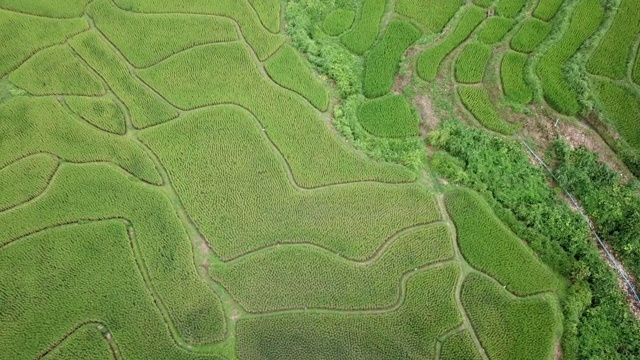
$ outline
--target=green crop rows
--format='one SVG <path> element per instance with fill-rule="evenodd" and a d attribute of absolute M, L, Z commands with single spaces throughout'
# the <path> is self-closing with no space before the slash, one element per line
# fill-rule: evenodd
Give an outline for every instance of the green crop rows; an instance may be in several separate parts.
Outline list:
<path fill-rule="evenodd" d="M 349 29 L 352 25 L 355 19 L 355 12 L 351 10 L 347 9 L 337 9 L 330 13 L 325 19 L 322 25 L 323 30 L 329 35 L 333 36 L 337 36 L 343 33 Z"/>
<path fill-rule="evenodd" d="M 372 46 L 378 36 L 380 23 L 385 11 L 386 4 L 386 0 L 363 0 L 359 16 L 350 30 L 341 36 L 342 43 L 350 50 L 356 54 L 361 55 Z"/>
<path fill-rule="evenodd" d="M 394 20 L 388 25 L 387 30 L 379 43 L 374 46 L 366 58 L 363 86 L 364 95 L 370 98 L 378 97 L 386 94 L 392 87 L 398 68 L 398 64 L 403 54 L 420 36 L 420 31 L 408 22 L 400 20 Z"/>
<path fill-rule="evenodd" d="M 525 21 L 514 37 L 512 39 L 510 44 L 512 49 L 524 53 L 530 53 L 548 36 L 552 29 L 552 24 L 533 18 L 532 18 Z"/>
<path fill-rule="evenodd" d="M 513 19 L 510 19 L 496 16 L 488 19 L 478 34 L 478 40 L 483 43 L 488 45 L 492 45 L 501 42 L 507 33 L 513 28 L 516 23 Z"/>
<path fill-rule="evenodd" d="M 456 60 L 455 69 L 455 77 L 458 82 L 468 84 L 477 83 L 481 82 L 484 75 L 487 64 L 492 52 L 490 47 L 476 42 L 472 42 L 466 46 L 460 55 Z"/>
<path fill-rule="evenodd" d="M 406 137 L 418 135 L 418 121 L 415 115 L 412 113 L 410 105 L 404 97 L 400 95 L 388 95 L 380 98 L 364 102 L 358 110 L 357 116 L 360 123 L 367 131 L 377 136 L 384 137 Z"/>
<path fill-rule="evenodd" d="M 123 111 L 112 99 L 99 97 L 89 97 L 75 96 L 65 98 L 65 102 L 74 113 L 91 124 L 102 130 L 112 133 L 122 135 L 126 134 L 126 120 Z"/>
<path fill-rule="evenodd" d="M 532 91 L 524 80 L 526 64 L 527 64 L 527 56 L 513 51 L 509 51 L 504 54 L 501 66 L 501 76 L 502 84 L 505 96 L 510 100 L 514 101 L 521 104 L 527 104 L 532 100 L 533 96 Z"/>
<path fill-rule="evenodd" d="M 505 134 L 512 134 L 517 130 L 517 126 L 507 122 L 499 115 L 486 90 L 482 87 L 470 86 L 460 86 L 458 89 L 458 93 L 464 105 L 467 109 L 484 127 L 497 132 Z"/>
<path fill-rule="evenodd" d="M 436 33 L 441 32 L 445 26 L 463 4 L 463 0 L 440 1 L 438 0 L 399 0 L 396 4 L 395 11 L 403 15 L 413 19 L 425 27 L 428 31 Z"/>

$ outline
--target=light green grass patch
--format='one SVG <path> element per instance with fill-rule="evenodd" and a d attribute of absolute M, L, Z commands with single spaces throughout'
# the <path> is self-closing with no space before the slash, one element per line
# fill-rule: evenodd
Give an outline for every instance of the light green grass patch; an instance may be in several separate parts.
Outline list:
<path fill-rule="evenodd" d="M 341 34 L 350 29 L 355 19 L 355 11 L 348 9 L 336 9 L 328 14 L 322 24 L 322 28 L 327 35 L 333 36 L 337 36 Z"/>
<path fill-rule="evenodd" d="M 373 45 L 379 34 L 380 23 L 384 14 L 387 0 L 363 0 L 359 16 L 352 28 L 341 36 L 342 44 L 351 51 L 356 54 L 361 55 Z"/>
<path fill-rule="evenodd" d="M 419 133 L 418 125 L 419 121 L 415 114 L 411 111 L 411 106 L 402 95 L 390 95 L 380 98 L 364 102 L 357 112 L 358 120 L 365 130 L 376 136 L 383 137 L 404 137 L 417 136 Z"/>
<path fill-rule="evenodd" d="M 445 201 L 446 206 L 456 227 L 460 250 L 469 264 L 495 278 L 510 291 L 520 295 L 525 295 L 548 291 L 555 291 L 561 288 L 562 284 L 559 279 L 527 246 L 522 240 L 518 238 L 497 218 L 488 205 L 479 195 L 468 190 L 456 190 L 446 194 Z"/>
<path fill-rule="evenodd" d="M 285 44 L 281 49 L 272 56 L 265 64 L 265 69 L 273 81 L 283 87 L 291 90 L 299 94 L 305 98 L 315 107 L 321 111 L 327 110 L 329 102 L 329 96 L 324 86 L 313 74 L 310 67 L 293 47 Z"/>
<path fill-rule="evenodd" d="M 85 162 L 106 161 L 111 162 L 137 177 L 148 182 L 156 184 L 162 183 L 160 177 L 152 161 L 140 147 L 128 139 L 112 134 L 101 131 L 79 119 L 75 119 L 54 99 L 50 97 L 37 98 L 15 97 L 0 105 L 0 168 L 27 154 L 42 152 L 52 153 L 67 161 L 76 162 Z"/>
<path fill-rule="evenodd" d="M 506 34 L 513 28 L 516 23 L 515 20 L 497 16 L 487 19 L 482 29 L 478 32 L 477 39 L 481 42 L 485 44 L 490 45 L 496 44 L 502 41 Z"/>
<path fill-rule="evenodd" d="M 309 188 L 333 183 L 372 180 L 391 182 L 404 182 L 413 180 L 415 175 L 399 165 L 376 162 L 354 152 L 351 147 L 340 141 L 327 124 L 322 121 L 313 107 L 300 97 L 264 78 L 246 47 L 237 43 L 210 45 L 177 55 L 158 65 L 138 72 L 140 76 L 175 105 L 184 109 L 192 109 L 208 105 L 227 103 L 240 104 L 257 118 L 265 132 L 282 153 L 290 166 L 296 182 L 302 187 Z"/>
<path fill-rule="evenodd" d="M 44 0 L 31 0 L 27 1 L 21 0 L 0 0 L 0 8 L 33 15 L 45 17 L 65 19 L 79 17 L 83 15 L 85 6 L 92 0 L 60 0 L 56 1 Z"/>
<path fill-rule="evenodd" d="M 526 55 L 512 51 L 507 51 L 504 55 L 501 65 L 500 72 L 503 90 L 506 97 L 510 100 L 522 104 L 527 104 L 532 101 L 533 97 L 532 91 L 525 81 L 525 71 L 528 58 Z"/>
<path fill-rule="evenodd" d="M 315 308 L 348 310 L 386 308 L 402 300 L 401 288 L 403 275 L 438 261 L 452 259 L 454 254 L 451 235 L 446 225 L 434 225 L 418 229 L 391 240 L 389 247 L 381 249 L 383 253 L 365 263 L 354 263 L 334 253 L 314 247 L 303 245 L 283 245 L 266 249 L 243 257 L 229 264 L 214 264 L 209 270 L 212 278 L 221 283 L 249 312 L 260 312 L 299 308 Z"/>
<path fill-rule="evenodd" d="M 419 56 L 417 64 L 417 72 L 420 77 L 428 81 L 433 81 L 438 73 L 440 65 L 443 60 L 447 55 L 461 44 L 486 17 L 485 10 L 474 5 L 467 10 L 453 31 L 447 35 L 443 41 L 430 48 L 427 49 Z"/>
<path fill-rule="evenodd" d="M 540 20 L 535 18 L 531 18 L 524 21 L 521 27 L 513 37 L 510 43 L 512 49 L 524 53 L 530 53 L 548 36 L 552 29 L 552 24 Z"/>
<path fill-rule="evenodd" d="M 563 114 L 572 116 L 578 114 L 582 108 L 578 100 L 578 92 L 566 77 L 565 65 L 586 39 L 594 33 L 601 24 L 604 16 L 604 9 L 600 0 L 580 0 L 571 16 L 569 25 L 560 39 L 541 57 L 536 69 L 537 74 L 541 81 L 545 99 L 554 109 Z"/>
<path fill-rule="evenodd" d="M 12 83 L 34 95 L 80 95 L 93 96 L 104 95 L 106 92 L 100 80 L 65 46 L 54 46 L 37 53 L 9 75 L 9 79 Z"/>
<path fill-rule="evenodd" d="M 89 12 L 97 27 L 122 53 L 134 67 L 147 67 L 181 51 L 184 51 L 192 47 L 209 43 L 226 42 L 238 40 L 238 34 L 233 20 L 224 17 L 178 14 L 143 14 L 123 11 L 117 7 L 109 0 L 99 0 L 91 4 Z"/>
<path fill-rule="evenodd" d="M 81 118 L 100 129 L 115 134 L 124 135 L 126 131 L 125 115 L 122 110 L 112 99 L 104 97 L 95 98 L 83 97 L 66 97 L 64 100 L 71 110 Z"/>
<path fill-rule="evenodd" d="M 278 33 L 280 30 L 280 24 L 281 2 L 280 0 L 248 0 L 256 12 L 261 21 L 261 22 L 266 29 L 273 33 Z"/>
<path fill-rule="evenodd" d="M 530 360 L 547 359 L 552 357 L 556 338 L 560 324 L 560 317 L 550 296 L 524 299 L 516 298 L 484 275 L 474 273 L 467 276 L 463 284 L 462 293 L 462 302 L 475 331 L 489 358 L 497 360 L 508 360 L 515 359 Z"/>
<path fill-rule="evenodd" d="M 366 97 L 372 98 L 381 96 L 386 94 L 391 90 L 397 73 L 399 69 L 399 64 L 405 51 L 416 41 L 420 38 L 421 32 L 408 22 L 403 20 L 392 20 L 382 38 L 373 48 L 366 57 L 365 64 L 365 71 L 363 85 L 363 92 Z"/>
<path fill-rule="evenodd" d="M 0 77 L 5 75 L 26 60 L 37 51 L 46 47 L 62 43 L 68 38 L 89 28 L 89 24 L 83 19 L 60 20 L 37 17 L 22 14 L 0 10 L 0 44 L 2 44 L 2 51 L 0 51 Z"/>
<path fill-rule="evenodd" d="M 445 1 L 437 0 L 400 0 L 396 4 L 395 11 L 399 14 L 406 16 L 416 21 L 425 27 L 429 31 L 435 33 L 441 32 L 445 26 L 464 3 L 464 0 L 449 0 Z"/>
<path fill-rule="evenodd" d="M 113 91 L 127 107 L 130 113 L 133 125 L 137 128 L 142 128 L 164 122 L 177 116 L 177 112 L 167 103 L 144 87 L 142 83 L 135 79 L 127 66 L 109 46 L 95 32 L 87 32 L 73 39 L 70 43 L 73 48 L 95 71 L 99 73 Z"/>
<path fill-rule="evenodd" d="M 46 154 L 38 154 L 29 156 L 0 169 L 0 201 L 0 212 L 20 204 L 32 199 L 44 191 L 58 166 L 58 160 L 51 156 Z"/>
<path fill-rule="evenodd" d="M 458 274 L 458 265 L 448 265 L 418 273 L 409 278 L 406 285 L 406 297 L 399 308 L 385 312 L 374 314 L 346 314 L 297 312 L 240 319 L 237 325 L 238 349 L 238 358 L 249 359 L 347 359 L 376 359 L 385 360 L 410 358 L 417 354 L 426 358 L 435 358 L 436 336 L 461 324 L 461 316 L 455 303 L 454 289 Z"/>
<path fill-rule="evenodd" d="M 221 105 L 148 130 L 141 134 L 141 139 L 153 149 L 165 167 L 186 209 L 210 243 L 218 256 L 224 260 L 231 259 L 251 251 L 280 243 L 311 243 L 356 260 L 366 259 L 391 235 L 409 226 L 433 222 L 441 218 L 434 200 L 428 189 L 418 184 L 386 184 L 365 182 L 308 190 L 297 188 L 289 177 L 287 165 L 268 141 L 269 129 L 265 133 L 257 122 L 245 109 L 231 105 Z M 220 216 L 211 216 L 212 208 Z M 318 156 L 327 156 L 321 150 Z"/>

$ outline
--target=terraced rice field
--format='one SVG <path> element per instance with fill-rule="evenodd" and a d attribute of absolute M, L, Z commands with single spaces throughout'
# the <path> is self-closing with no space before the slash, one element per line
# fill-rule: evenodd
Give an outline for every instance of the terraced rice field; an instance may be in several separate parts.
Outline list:
<path fill-rule="evenodd" d="M 559 359 L 565 349 L 569 360 L 591 352 L 587 345 L 574 345 L 576 328 L 565 327 L 592 312 L 574 300 L 591 297 L 582 281 L 587 267 L 576 254 L 570 276 L 539 248 L 538 238 L 522 236 L 515 224 L 525 221 L 495 204 L 520 183 L 493 196 L 471 161 L 464 163 L 435 145 L 449 140 L 434 129 L 453 119 L 510 139 L 528 138 L 532 119 L 574 121 L 593 119 L 613 133 L 620 149 L 640 149 L 639 10 L 628 0 L 610 7 L 597 0 L 416 1 L 412 0 L 235 0 L 172 2 L 157 0 L 0 1 L 0 359 Z M 631 345 L 608 358 L 640 353 L 640 346 Z M 503 154 L 492 159 L 497 167 L 504 164 Z"/>

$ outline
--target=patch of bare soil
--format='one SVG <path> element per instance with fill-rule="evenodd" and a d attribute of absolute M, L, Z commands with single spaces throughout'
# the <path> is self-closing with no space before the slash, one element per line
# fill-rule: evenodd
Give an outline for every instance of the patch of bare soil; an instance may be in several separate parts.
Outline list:
<path fill-rule="evenodd" d="M 556 341 L 556 342 L 554 346 L 554 360 L 558 360 L 562 359 L 563 355 L 560 341 Z"/>
<path fill-rule="evenodd" d="M 420 128 L 421 138 L 424 139 L 428 133 L 436 127 L 440 122 L 439 118 L 436 116 L 432 101 L 426 94 L 419 94 L 414 97 L 413 101 L 420 113 L 421 117 Z"/>

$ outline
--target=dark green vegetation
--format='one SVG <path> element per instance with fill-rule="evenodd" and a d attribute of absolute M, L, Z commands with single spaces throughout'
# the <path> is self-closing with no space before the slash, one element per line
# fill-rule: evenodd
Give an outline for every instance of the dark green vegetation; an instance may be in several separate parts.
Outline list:
<path fill-rule="evenodd" d="M 384 97 L 364 102 L 358 110 L 358 119 L 361 125 L 370 133 L 381 137 L 401 137 L 414 136 L 418 135 L 418 120 L 415 114 L 412 113 L 411 107 L 405 98 L 400 95 L 389 95 Z"/>
<path fill-rule="evenodd" d="M 398 20 L 394 20 L 389 24 L 385 33 L 379 43 L 374 46 L 366 58 L 365 63 L 363 87 L 363 92 L 365 96 L 372 98 L 381 96 L 389 92 L 394 82 L 400 60 L 407 48 L 417 40 L 421 34 L 415 27 L 406 21 Z"/>
<path fill-rule="evenodd" d="M 598 231 L 631 275 L 640 276 L 640 205 L 637 182 L 605 145 L 611 146 L 635 174 L 640 174 L 638 126 L 638 13 L 632 1 L 568 0 L 423 1 L 409 0 L 200 0 L 169 2 L 162 0 L 61 0 L 57 2 L 0 0 L 0 257 L 0 358 L 14 359 L 192 359 L 532 359 L 640 359 L 640 329 L 614 271 L 606 265 L 583 217 L 567 206 L 558 185 L 573 191 Z M 554 181 L 524 152 L 521 139 L 527 139 L 548 161 L 558 179 Z M 552 141 L 561 136 L 593 147 L 614 170 L 589 151 Z"/>
<path fill-rule="evenodd" d="M 452 181 L 474 188 L 485 197 L 497 215 L 520 237 L 528 240 L 528 244 L 544 263 L 570 281 L 569 286 L 562 297 L 560 303 L 564 319 L 562 344 L 563 356 L 568 359 L 600 358 L 623 359 L 636 358 L 640 352 L 640 325 L 630 313 L 623 293 L 618 290 L 618 281 L 612 269 L 601 260 L 596 245 L 591 238 L 583 218 L 560 200 L 548 185 L 544 170 L 532 164 L 519 143 L 492 136 L 476 129 L 471 129 L 455 122 L 445 122 L 439 129 L 431 133 L 429 139 L 431 144 L 441 151 L 434 156 L 432 164 L 435 169 Z"/>

